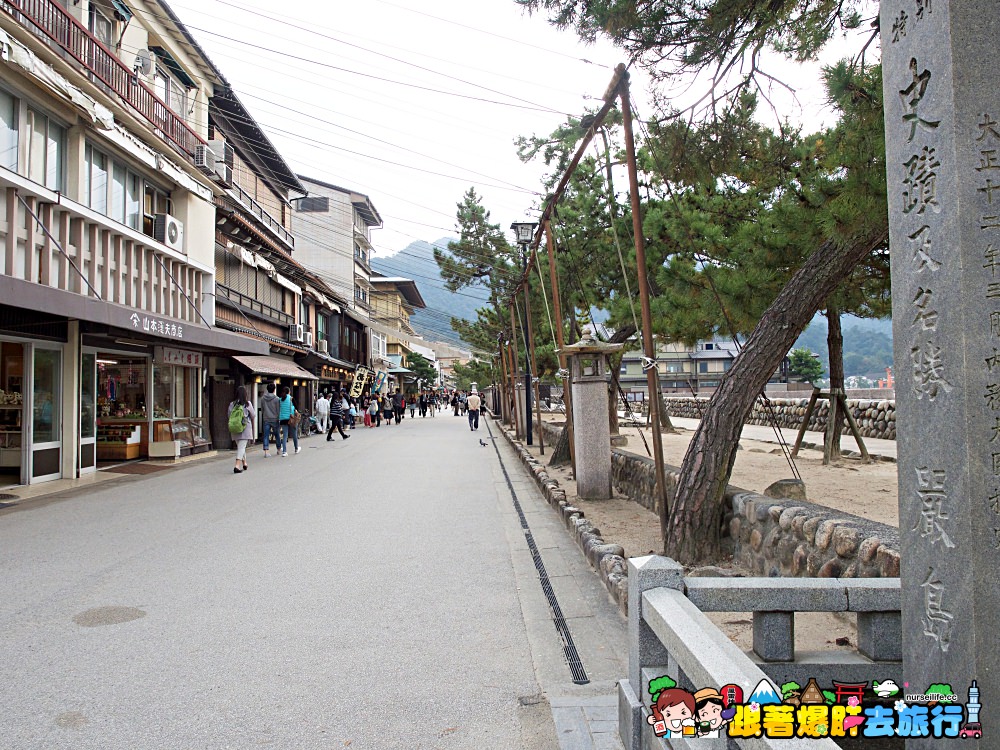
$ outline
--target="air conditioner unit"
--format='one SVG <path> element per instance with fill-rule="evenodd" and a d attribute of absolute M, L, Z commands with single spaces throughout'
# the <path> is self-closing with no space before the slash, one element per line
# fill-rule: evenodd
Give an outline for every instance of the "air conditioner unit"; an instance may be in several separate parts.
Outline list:
<path fill-rule="evenodd" d="M 216 157 L 216 162 L 221 162 L 231 167 L 234 161 L 234 154 L 232 146 L 226 141 L 221 139 L 217 139 L 209 141 L 209 145 Z"/>
<path fill-rule="evenodd" d="M 321 353 L 328 354 L 329 349 L 329 345 L 327 340 L 321 340 L 317 342 L 317 350 Z"/>
<path fill-rule="evenodd" d="M 214 175 L 216 172 L 217 158 L 215 152 L 207 145 L 200 144 L 196 146 L 194 157 L 194 165 L 204 173 L 208 175 Z"/>
<path fill-rule="evenodd" d="M 214 174 L 210 176 L 217 182 L 227 187 L 232 186 L 232 167 L 222 162 L 217 160 Z"/>
<path fill-rule="evenodd" d="M 305 344 L 308 349 L 313 347 L 314 336 L 312 332 L 305 332 Z"/>
<path fill-rule="evenodd" d="M 156 214 L 154 220 L 153 236 L 156 240 L 161 242 L 172 249 L 183 252 L 183 224 L 174 217 L 168 214 Z"/>
<path fill-rule="evenodd" d="M 302 324 L 291 324 L 289 327 L 289 341 L 297 343 L 303 342 L 304 336 L 304 328 Z"/>

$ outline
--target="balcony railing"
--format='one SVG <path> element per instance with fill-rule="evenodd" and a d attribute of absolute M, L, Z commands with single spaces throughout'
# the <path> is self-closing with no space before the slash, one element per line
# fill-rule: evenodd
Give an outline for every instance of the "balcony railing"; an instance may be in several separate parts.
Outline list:
<path fill-rule="evenodd" d="M 145 83 L 110 50 L 92 35 L 88 29 L 53 0 L 0 0 L 0 7 L 50 46 L 63 52 L 88 71 L 95 83 L 102 84 L 109 92 L 118 96 L 153 126 L 158 135 L 188 156 L 193 156 L 197 145 L 207 143 L 183 119 L 149 89 Z"/>
<path fill-rule="evenodd" d="M 257 201 L 238 185 L 234 184 L 231 189 L 244 208 L 248 211 L 293 250 L 295 243 L 294 237 L 283 225 L 272 217 Z"/>
<path fill-rule="evenodd" d="M 215 288 L 217 297 L 223 297 L 244 308 L 254 311 L 283 325 L 290 325 L 295 323 L 295 318 L 291 315 L 265 304 L 253 297 L 221 284 L 217 282 Z"/>

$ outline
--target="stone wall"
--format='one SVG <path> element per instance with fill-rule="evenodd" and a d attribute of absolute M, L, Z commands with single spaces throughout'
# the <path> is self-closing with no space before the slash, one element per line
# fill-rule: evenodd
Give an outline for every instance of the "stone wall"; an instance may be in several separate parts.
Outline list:
<path fill-rule="evenodd" d="M 729 485 L 725 493 L 726 502 L 721 531 L 725 549 L 733 554 L 734 561 L 757 575 L 789 577 L 899 577 L 899 535 L 897 529 L 856 516 L 806 502 L 770 498 Z M 613 485 L 615 489 L 655 513 L 654 491 L 655 475 L 653 459 L 612 448 Z M 666 466 L 668 496 L 674 496 L 679 476 L 679 468 Z"/>
<path fill-rule="evenodd" d="M 857 423 L 863 437 L 896 440 L 895 401 L 883 400 L 848 399 L 848 406 Z M 809 398 L 776 398 L 770 400 L 778 425 L 784 428 L 798 429 L 802 423 Z M 666 402 L 671 416 L 700 419 L 708 402 L 707 398 L 683 397 L 666 397 Z M 829 410 L 829 401 L 821 400 L 816 405 L 807 429 L 814 431 L 825 432 Z M 758 401 L 754 405 L 747 423 L 768 426 L 772 424 L 763 404 Z M 844 419 L 844 434 L 849 435 L 848 423 Z"/>
<path fill-rule="evenodd" d="M 806 502 L 776 499 L 728 486 L 721 530 L 724 550 L 732 554 L 736 563 L 759 576 L 782 577 L 899 577 L 899 535 L 897 529 L 849 514 Z M 536 481 L 545 498 L 557 511 L 623 613 L 628 614 L 627 563 L 621 546 L 603 538 L 602 533 L 567 496 L 565 490 L 548 472 L 545 465 L 529 452 L 501 422 L 491 419 L 492 423 L 509 443 Z M 654 463 L 652 459 L 612 447 L 612 481 L 614 489 L 654 512 Z M 543 428 L 546 447 L 554 445 L 564 427 L 564 423 L 546 423 Z M 674 495 L 679 474 L 679 468 L 666 466 L 668 495 Z"/>

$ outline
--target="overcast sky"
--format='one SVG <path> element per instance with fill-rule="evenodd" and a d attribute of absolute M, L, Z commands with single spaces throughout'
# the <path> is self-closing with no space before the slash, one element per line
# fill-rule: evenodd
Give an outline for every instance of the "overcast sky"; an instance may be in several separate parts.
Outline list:
<path fill-rule="evenodd" d="M 570 115 L 598 106 L 616 65 L 625 57 L 607 43 L 584 46 L 572 32 L 558 32 L 540 16 L 526 16 L 512 0 L 351 0 L 291 0 L 281 3 L 252 0 L 238 4 L 225 0 L 169 0 L 172 6 L 224 74 L 289 164 L 296 172 L 368 194 L 385 222 L 372 238 L 379 255 L 393 254 L 418 238 L 429 242 L 454 233 L 456 205 L 471 185 L 482 195 L 493 220 L 505 228 L 513 221 L 533 220 L 539 201 L 541 165 L 520 164 L 513 143 L 517 135 L 548 134 Z M 641 76 L 632 83 L 640 117 L 648 116 Z M 814 123 L 817 86 L 807 84 L 801 93 Z M 808 83 L 816 74 L 796 72 L 796 80 Z M 783 110 L 801 118 L 790 104 Z"/>

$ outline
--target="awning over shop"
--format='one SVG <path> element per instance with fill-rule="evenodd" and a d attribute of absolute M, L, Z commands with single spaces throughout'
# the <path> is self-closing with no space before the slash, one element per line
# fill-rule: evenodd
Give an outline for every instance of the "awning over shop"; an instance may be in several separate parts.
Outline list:
<path fill-rule="evenodd" d="M 255 374 L 268 375 L 309 380 L 318 380 L 317 377 L 294 362 L 276 357 L 260 356 L 234 356 L 234 360 L 248 369 Z"/>

